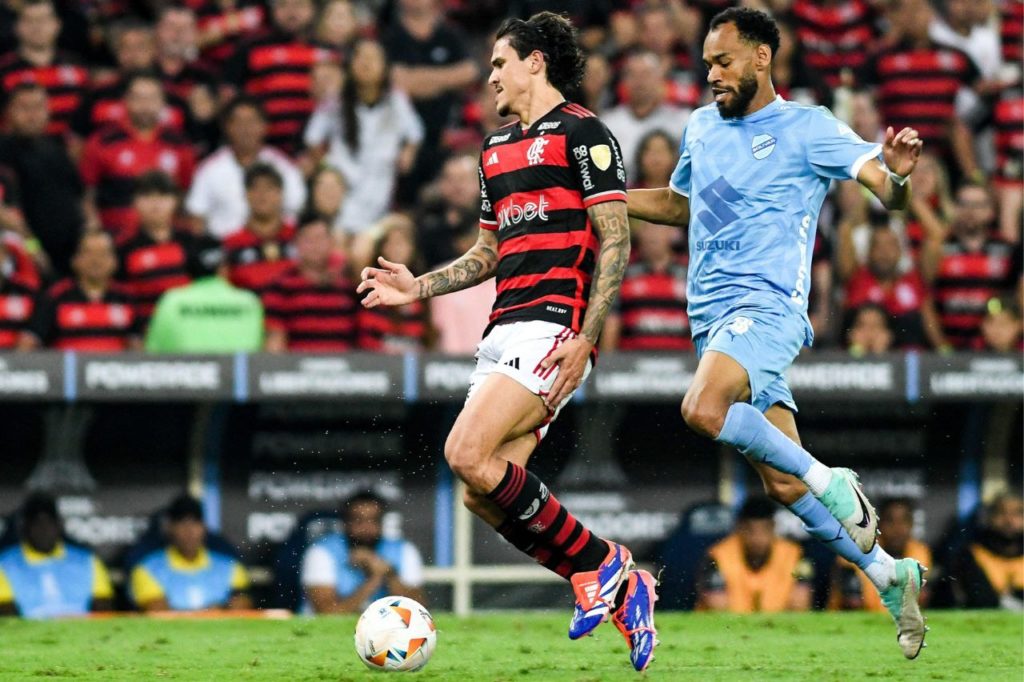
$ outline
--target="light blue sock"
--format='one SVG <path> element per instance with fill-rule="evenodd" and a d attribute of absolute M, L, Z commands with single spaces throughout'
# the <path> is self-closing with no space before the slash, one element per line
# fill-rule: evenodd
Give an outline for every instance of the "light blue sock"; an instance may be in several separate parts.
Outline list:
<path fill-rule="evenodd" d="M 770 422 L 758 409 L 747 403 L 733 403 L 727 412 L 723 426 L 716 440 L 737 448 L 743 455 L 752 460 L 767 464 L 778 471 L 796 476 L 802 480 L 816 460 L 800 446 L 791 440 Z"/>
<path fill-rule="evenodd" d="M 808 533 L 824 544 L 835 553 L 864 570 L 876 561 L 880 547 L 877 543 L 868 554 L 863 553 L 853 541 L 847 532 L 822 503 L 812 493 L 808 492 L 788 508 L 802 520 Z"/>

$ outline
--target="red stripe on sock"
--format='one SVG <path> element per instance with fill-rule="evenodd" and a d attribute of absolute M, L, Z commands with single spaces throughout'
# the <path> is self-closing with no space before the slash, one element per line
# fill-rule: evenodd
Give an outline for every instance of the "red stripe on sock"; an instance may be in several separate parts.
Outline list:
<path fill-rule="evenodd" d="M 573 557 L 580 552 L 590 539 L 591 535 L 589 530 L 584 529 L 580 536 L 572 546 L 565 550 L 565 554 L 569 557 Z"/>
<path fill-rule="evenodd" d="M 557 533 L 552 541 L 553 546 L 557 547 L 561 547 L 564 542 L 569 538 L 579 522 L 570 514 L 568 514 L 562 527 Z"/>
<path fill-rule="evenodd" d="M 518 496 L 522 489 L 526 476 L 524 469 L 517 465 L 511 463 L 512 470 L 512 474 L 506 486 L 494 499 L 495 504 L 501 508 L 505 507 L 513 501 Z"/>
<path fill-rule="evenodd" d="M 549 495 L 548 499 L 537 515 L 534 521 L 530 524 L 532 530 L 538 523 L 541 527 L 533 532 L 543 532 L 548 529 L 550 525 L 555 519 L 558 513 L 561 509 L 561 505 L 553 495 Z"/>
<path fill-rule="evenodd" d="M 555 573 L 564 578 L 568 578 L 573 572 L 573 568 L 571 563 L 566 560 L 557 565 L 553 570 Z"/>

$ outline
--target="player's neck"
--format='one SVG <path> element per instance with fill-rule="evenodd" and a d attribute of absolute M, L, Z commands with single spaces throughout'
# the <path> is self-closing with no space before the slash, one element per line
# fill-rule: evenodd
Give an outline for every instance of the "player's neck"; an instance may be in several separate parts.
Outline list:
<path fill-rule="evenodd" d="M 759 88 L 744 114 L 745 117 L 752 115 L 774 102 L 777 97 L 773 84 L 770 81 L 765 87 Z"/>
<path fill-rule="evenodd" d="M 526 101 L 522 109 L 518 112 L 521 126 L 525 129 L 550 112 L 564 101 L 565 97 L 556 89 L 545 83 L 545 84 L 528 93 Z"/>

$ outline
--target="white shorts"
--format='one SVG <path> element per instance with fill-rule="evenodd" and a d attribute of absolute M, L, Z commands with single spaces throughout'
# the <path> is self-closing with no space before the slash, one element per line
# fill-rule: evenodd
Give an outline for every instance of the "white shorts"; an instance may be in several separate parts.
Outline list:
<path fill-rule="evenodd" d="M 565 341 L 577 338 L 578 334 L 563 325 L 542 321 L 522 321 L 495 326 L 478 346 L 475 357 L 477 365 L 471 376 L 467 397 L 467 402 L 483 383 L 487 376 L 493 373 L 501 373 L 515 380 L 531 392 L 543 398 L 549 394 L 558 372 L 557 365 L 544 369 L 540 363 Z M 573 397 L 570 393 L 533 432 L 539 441 L 545 436 L 550 425 L 557 417 L 561 409 Z M 586 380 L 592 368 L 592 360 L 588 359 L 582 380 Z"/>

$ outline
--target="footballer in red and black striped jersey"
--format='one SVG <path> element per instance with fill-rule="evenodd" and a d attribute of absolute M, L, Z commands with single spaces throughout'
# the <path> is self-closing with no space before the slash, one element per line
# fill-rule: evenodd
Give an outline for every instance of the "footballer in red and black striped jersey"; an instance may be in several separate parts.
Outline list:
<path fill-rule="evenodd" d="M 586 310 L 599 242 L 586 209 L 606 201 L 625 201 L 626 175 L 618 144 L 605 125 L 589 111 L 577 104 L 564 102 L 525 129 L 515 124 L 500 129 L 485 139 L 480 164 L 482 202 L 480 227 L 498 232 L 497 296 L 490 319 L 491 326 L 515 320 L 540 320 L 558 323 L 578 333 Z"/>

